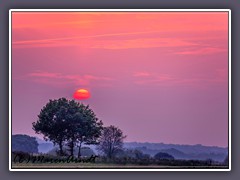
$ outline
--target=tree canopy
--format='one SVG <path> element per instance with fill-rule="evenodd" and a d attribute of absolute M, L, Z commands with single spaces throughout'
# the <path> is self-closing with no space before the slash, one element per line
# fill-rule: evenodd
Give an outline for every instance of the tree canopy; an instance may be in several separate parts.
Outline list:
<path fill-rule="evenodd" d="M 58 144 L 60 149 L 60 155 L 63 155 L 63 143 L 67 141 L 68 143 L 70 154 L 73 155 L 74 147 L 78 142 L 79 146 L 79 155 L 80 157 L 81 143 L 84 142 L 90 144 L 97 143 L 97 139 L 100 135 L 102 127 L 102 121 L 99 120 L 94 113 L 89 107 L 79 103 L 73 100 L 68 100 L 65 98 L 61 98 L 56 100 L 51 100 L 41 109 L 37 122 L 33 122 L 33 128 L 36 133 L 44 135 L 44 139 L 52 141 L 54 144 Z"/>

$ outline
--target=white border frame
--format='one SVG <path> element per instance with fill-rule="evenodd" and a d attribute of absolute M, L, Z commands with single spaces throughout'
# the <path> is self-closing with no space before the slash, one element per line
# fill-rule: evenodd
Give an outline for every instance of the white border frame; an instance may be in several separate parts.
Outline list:
<path fill-rule="evenodd" d="M 231 171 L 231 10 L 229 9 L 10 9 L 9 12 L 9 171 Z M 11 37 L 12 29 L 12 12 L 38 12 L 43 12 L 72 12 L 101 12 L 228 12 L 228 22 L 229 20 L 228 29 L 229 33 L 228 34 L 228 48 L 229 46 L 228 53 L 228 93 L 228 139 L 229 161 L 229 168 L 227 169 L 186 169 L 130 169 L 70 169 L 66 168 L 56 169 L 19 169 L 21 168 L 16 169 L 11 167 L 12 163 L 11 162 L 11 150 L 12 122 L 12 118 L 11 114 L 12 110 L 12 78 L 11 74 L 12 74 L 11 70 L 12 66 L 12 59 L 11 55 L 12 51 L 12 41 Z"/>

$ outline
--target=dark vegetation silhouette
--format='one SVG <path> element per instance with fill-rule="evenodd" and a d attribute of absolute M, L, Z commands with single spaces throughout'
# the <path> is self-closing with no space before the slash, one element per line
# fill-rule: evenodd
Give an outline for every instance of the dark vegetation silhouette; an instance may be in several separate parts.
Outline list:
<path fill-rule="evenodd" d="M 19 152 L 34 153 L 38 153 L 38 141 L 37 143 L 36 138 L 28 136 L 29 135 L 15 134 L 17 135 L 12 135 L 12 151 L 15 152 Z"/>
<path fill-rule="evenodd" d="M 66 154 L 63 151 L 63 146 L 66 141 L 69 148 L 68 150 L 73 157 L 74 154 L 74 148 L 77 144 L 79 150 L 78 153 L 78 157 L 82 156 L 81 155 L 81 146 L 83 142 L 87 144 L 98 144 L 97 140 L 101 134 L 102 125 L 102 121 L 99 120 L 94 113 L 89 107 L 79 103 L 73 100 L 68 100 L 65 98 L 61 98 L 57 100 L 51 100 L 41 109 L 37 122 L 33 122 L 33 129 L 36 133 L 44 135 L 44 139 L 52 141 L 55 144 L 59 144 L 59 153 L 61 156 Z"/>
<path fill-rule="evenodd" d="M 99 151 L 103 152 L 103 154 L 110 158 L 110 159 L 114 157 L 118 151 L 122 150 L 123 146 L 123 140 L 127 137 L 123 134 L 122 130 L 112 125 L 111 126 L 105 127 L 103 128 L 102 133 L 100 137 L 98 148 Z"/>
<path fill-rule="evenodd" d="M 151 153 L 147 153 L 150 149 L 142 145 L 131 150 L 132 144 L 128 144 L 129 148 L 123 147 L 124 140 L 126 137 L 121 129 L 113 125 L 104 128 L 102 121 L 98 119 L 93 111 L 90 107 L 72 100 L 68 100 L 64 98 L 54 100 L 50 100 L 40 111 L 37 121 L 32 123 L 33 129 L 37 134 L 42 134 L 45 141 L 51 141 L 53 144 L 52 149 L 44 154 L 48 157 L 63 158 L 66 156 L 70 156 L 79 158 L 84 157 L 90 157 L 96 155 L 98 155 L 95 163 L 104 164 L 134 165 L 155 166 L 161 166 L 200 167 L 202 168 L 212 166 L 227 168 L 228 166 L 228 156 L 221 162 L 210 159 L 199 160 L 187 159 L 176 159 L 175 157 L 184 157 L 186 156 L 185 152 L 172 148 L 164 149 L 160 150 L 160 149 L 151 150 Z M 23 157 L 28 157 L 30 154 L 38 156 L 43 155 L 38 153 L 38 142 L 35 138 L 25 135 L 12 135 L 12 154 L 19 154 Z M 99 154 L 97 154 L 88 146 L 95 147 Z M 198 148 L 203 148 L 205 147 L 198 146 Z M 189 148 L 184 146 L 181 148 Z M 148 143 L 145 145 L 152 145 Z M 158 144 L 152 144 L 155 146 Z"/>
<path fill-rule="evenodd" d="M 162 160 L 172 160 L 175 158 L 173 156 L 167 153 L 161 152 L 157 153 L 154 157 L 155 159 Z"/>
<path fill-rule="evenodd" d="M 81 156 L 85 157 L 89 157 L 93 155 L 96 155 L 93 150 L 89 147 L 81 147 Z M 49 155 L 56 156 L 58 156 L 58 149 L 59 148 L 55 147 L 46 153 Z M 76 157 L 78 157 L 78 153 L 79 149 L 78 147 L 74 147 L 73 155 Z M 63 150 L 67 155 L 66 151 L 67 153 L 67 147 L 65 146 L 63 146 Z"/>
<path fill-rule="evenodd" d="M 223 164 L 227 166 L 229 165 L 229 156 L 227 156 L 224 160 Z"/>

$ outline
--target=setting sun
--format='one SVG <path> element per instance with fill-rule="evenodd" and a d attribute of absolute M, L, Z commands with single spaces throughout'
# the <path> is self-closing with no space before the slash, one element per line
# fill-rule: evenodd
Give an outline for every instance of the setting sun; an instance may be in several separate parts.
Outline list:
<path fill-rule="evenodd" d="M 90 94 L 88 90 L 83 89 L 79 89 L 76 91 L 75 92 L 73 95 L 74 99 L 81 100 L 90 98 Z"/>

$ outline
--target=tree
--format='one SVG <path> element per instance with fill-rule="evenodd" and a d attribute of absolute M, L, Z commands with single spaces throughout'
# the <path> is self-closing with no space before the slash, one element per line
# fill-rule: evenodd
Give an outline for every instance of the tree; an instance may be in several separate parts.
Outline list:
<path fill-rule="evenodd" d="M 33 122 L 33 130 L 38 134 L 43 134 L 45 140 L 49 140 L 53 142 L 55 144 L 53 145 L 58 144 L 60 149 L 60 155 L 63 155 L 63 142 L 66 140 L 67 136 L 67 128 L 66 130 L 67 123 L 66 119 L 68 108 L 69 110 L 68 101 L 68 100 L 64 98 L 61 98 L 57 100 L 49 100 L 49 102 L 41 109 L 37 122 Z"/>
<path fill-rule="evenodd" d="M 60 149 L 60 155 L 63 155 L 63 143 L 67 141 L 68 147 L 69 147 L 70 155 L 74 156 L 74 147 L 78 142 L 79 146 L 79 151 L 78 156 L 81 156 L 80 149 L 81 151 L 81 146 L 82 142 L 86 142 L 87 144 L 91 144 L 96 143 L 97 139 L 100 135 L 102 127 L 102 122 L 98 119 L 94 113 L 89 107 L 79 103 L 73 100 L 68 100 L 65 98 L 61 98 L 57 100 L 50 100 L 47 104 L 40 112 L 38 116 L 38 121 L 33 123 L 33 128 L 37 134 L 44 134 L 44 139 L 52 141 L 54 144 L 58 144 Z"/>
<path fill-rule="evenodd" d="M 122 130 L 116 127 L 111 125 L 111 126 L 103 128 L 101 136 L 99 141 L 98 150 L 104 153 L 107 157 L 111 159 L 118 151 L 122 150 L 123 146 L 123 141 L 126 137 L 125 135 L 124 137 Z"/>
<path fill-rule="evenodd" d="M 90 109 L 88 105 L 86 107 L 82 104 L 80 104 L 73 115 L 69 116 L 69 120 L 68 129 L 69 129 L 68 134 L 69 140 L 70 140 L 68 144 L 70 148 L 71 152 L 71 155 L 73 155 L 73 151 L 74 145 L 76 142 L 78 145 L 78 157 L 82 156 L 81 155 L 81 146 L 83 142 L 86 144 L 98 144 L 98 141 L 97 141 L 101 134 L 102 126 L 102 121 L 99 120 L 96 116 L 92 109 Z M 73 102 L 70 102 L 70 109 L 74 110 L 75 107 Z"/>
<path fill-rule="evenodd" d="M 15 135 L 12 135 L 12 149 L 13 153 L 14 151 L 30 153 L 38 153 L 38 142 L 37 142 L 35 137 L 33 137 L 26 135 L 19 134 Z"/>
<path fill-rule="evenodd" d="M 155 159 L 162 160 L 164 159 L 165 161 L 165 159 L 170 160 L 174 160 L 174 157 L 171 155 L 167 153 L 161 152 L 157 153 L 154 157 Z"/>

